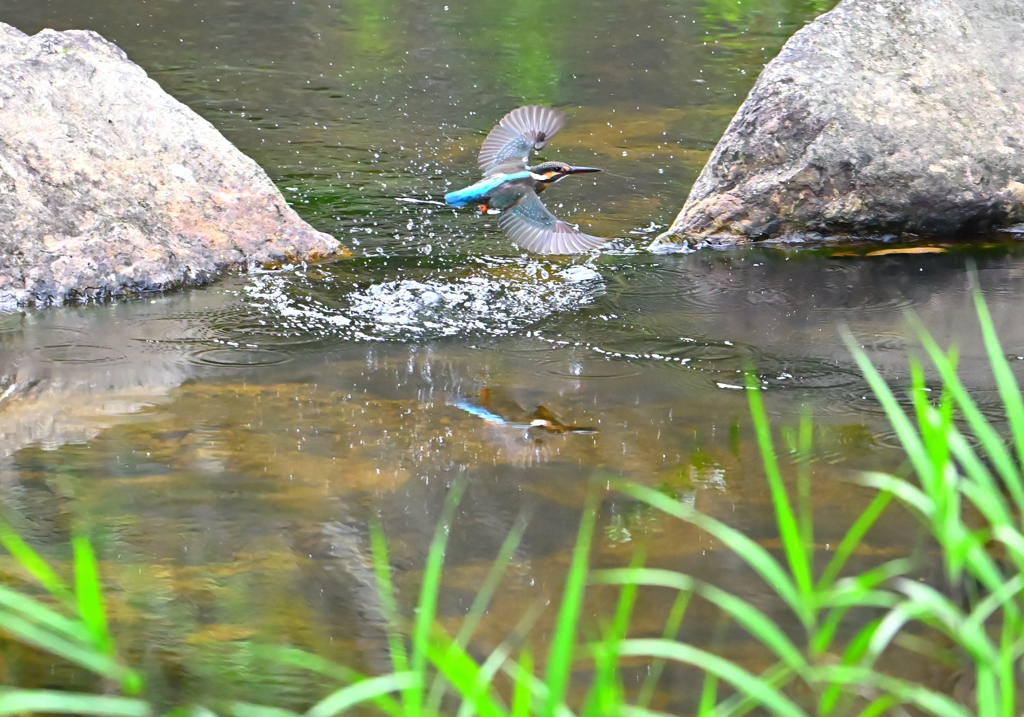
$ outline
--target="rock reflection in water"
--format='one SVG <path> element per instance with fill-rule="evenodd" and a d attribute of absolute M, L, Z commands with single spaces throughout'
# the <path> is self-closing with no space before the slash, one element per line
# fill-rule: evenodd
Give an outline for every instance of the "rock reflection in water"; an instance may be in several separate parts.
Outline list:
<path fill-rule="evenodd" d="M 234 300 L 220 291 L 203 294 L 188 292 L 177 296 L 75 309 L 49 309 L 0 315 L 0 460 L 9 458 L 24 446 L 39 445 L 52 449 L 67 443 L 83 443 L 129 416 L 142 417 L 148 409 L 168 400 L 168 392 L 196 373 L 185 357 L 196 335 L 210 330 L 195 318 L 194 310 L 216 313 Z"/>

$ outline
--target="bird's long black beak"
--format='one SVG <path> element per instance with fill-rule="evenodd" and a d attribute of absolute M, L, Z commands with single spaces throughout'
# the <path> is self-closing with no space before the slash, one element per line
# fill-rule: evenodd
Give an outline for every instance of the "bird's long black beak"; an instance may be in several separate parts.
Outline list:
<path fill-rule="evenodd" d="M 584 173 L 590 173 L 602 171 L 602 170 L 598 168 L 584 167 L 572 167 L 570 172 L 571 174 Z"/>

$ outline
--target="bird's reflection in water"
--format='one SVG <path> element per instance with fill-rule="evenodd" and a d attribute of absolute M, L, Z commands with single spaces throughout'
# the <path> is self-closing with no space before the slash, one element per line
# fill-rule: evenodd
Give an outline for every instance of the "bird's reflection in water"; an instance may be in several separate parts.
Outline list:
<path fill-rule="evenodd" d="M 505 454 L 513 464 L 526 466 L 546 462 L 552 455 L 552 438 L 569 434 L 596 434 L 597 428 L 563 423 L 557 416 L 543 405 L 539 405 L 531 412 L 499 390 L 485 386 L 480 389 L 475 400 L 457 399 L 452 405 L 482 419 L 489 427 L 488 433 L 491 443 L 500 446 L 500 452 Z"/>

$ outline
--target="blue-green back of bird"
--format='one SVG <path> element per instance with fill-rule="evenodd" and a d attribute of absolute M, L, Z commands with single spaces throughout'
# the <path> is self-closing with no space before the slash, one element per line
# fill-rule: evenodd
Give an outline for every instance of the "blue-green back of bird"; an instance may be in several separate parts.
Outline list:
<path fill-rule="evenodd" d="M 534 191 L 535 180 L 529 171 L 521 171 L 508 174 L 503 174 L 487 177 L 469 186 L 445 195 L 445 201 L 449 206 L 462 207 L 478 204 L 501 210 L 510 206 L 527 191 Z"/>

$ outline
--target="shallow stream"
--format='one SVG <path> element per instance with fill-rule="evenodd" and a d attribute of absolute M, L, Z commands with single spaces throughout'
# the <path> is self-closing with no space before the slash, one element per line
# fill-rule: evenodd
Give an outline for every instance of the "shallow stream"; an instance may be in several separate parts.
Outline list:
<path fill-rule="evenodd" d="M 793 32 L 832 4 L 827 0 L 516 0 L 117 0 L 6 0 L 0 19 L 24 30 L 88 28 L 117 43 L 171 94 L 190 105 L 266 169 L 304 219 L 352 247 L 352 259 L 230 277 L 208 288 L 97 305 L 0 314 L 0 486 L 5 518 L 50 556 L 66 558 L 69 529 L 83 525 L 98 545 L 119 641 L 166 703 L 229 697 L 296 707 L 323 693 L 316 679 L 257 663 L 250 644 L 293 644 L 363 669 L 386 670 L 387 659 L 369 559 L 368 519 L 380 515 L 392 545 L 400 603 L 412 606 L 427 545 L 451 481 L 464 475 L 469 487 L 452 530 L 440 610 L 446 626 L 457 626 L 517 515 L 530 515 L 526 539 L 473 648 L 486 654 L 532 604 L 558 598 L 588 483 L 619 477 L 662 488 L 776 548 L 775 527 L 741 383 L 748 364 L 759 374 L 774 427 L 793 426 L 806 406 L 817 425 L 814 494 L 818 549 L 827 553 L 871 495 L 851 482 L 862 468 L 898 469 L 902 459 L 893 435 L 839 336 L 848 327 L 894 385 L 907 385 L 906 362 L 916 343 L 903 315 L 913 309 L 943 344 L 959 344 L 962 374 L 986 410 L 999 415 L 974 321 L 967 264 L 973 261 L 1006 350 L 1024 376 L 1024 247 L 1013 234 L 946 248 L 945 254 L 868 254 L 883 247 L 770 246 L 672 255 L 652 255 L 643 248 L 670 223 L 713 146 L 764 64 Z M 526 256 L 500 234 L 493 218 L 436 206 L 445 191 L 475 181 L 475 154 L 486 132 L 506 111 L 534 101 L 563 107 L 571 119 L 543 155 L 606 170 L 565 181 L 544 195 L 550 209 L 592 233 L 616 238 L 600 256 L 569 259 Z M 655 516 L 609 492 L 601 506 L 594 564 L 624 564 L 639 541 L 649 542 L 649 563 L 692 572 L 771 608 L 768 591 L 698 531 Z M 681 637 L 756 665 L 761 656 L 708 606 L 694 606 Z M 894 511 L 867 537 L 862 560 L 913 551 L 920 537 L 911 519 Z M 696 674 L 671 671 L 655 708 L 684 713 L 698 697 Z M 670 603 L 652 594 L 634 628 L 657 631 Z M 582 431 L 525 430 L 539 408 Z M 607 614 L 609 603 L 596 592 L 587 616 Z M 556 611 L 549 606 L 535 633 L 541 643 Z"/>

